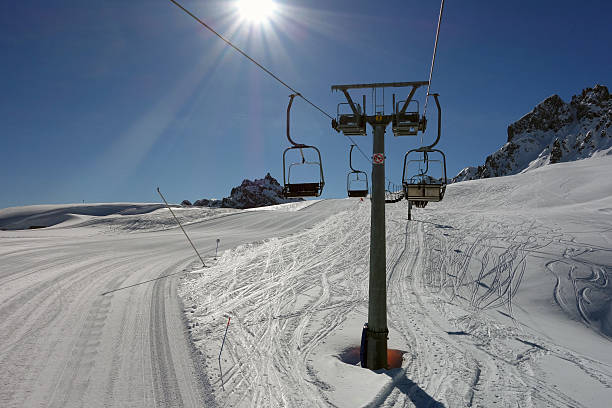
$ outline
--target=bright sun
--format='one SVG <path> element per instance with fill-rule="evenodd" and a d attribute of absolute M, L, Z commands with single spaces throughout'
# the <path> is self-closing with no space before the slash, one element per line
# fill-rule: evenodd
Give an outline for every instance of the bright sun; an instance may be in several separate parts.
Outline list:
<path fill-rule="evenodd" d="M 272 0 L 238 0 L 237 5 L 240 14 L 242 18 L 255 23 L 262 23 L 267 21 L 272 16 L 276 9 L 276 3 Z"/>

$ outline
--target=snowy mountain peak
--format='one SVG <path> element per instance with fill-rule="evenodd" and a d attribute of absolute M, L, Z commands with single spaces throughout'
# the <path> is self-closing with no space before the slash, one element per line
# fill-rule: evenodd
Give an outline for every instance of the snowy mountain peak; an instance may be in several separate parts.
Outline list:
<path fill-rule="evenodd" d="M 240 186 L 240 187 L 244 188 L 248 188 L 252 190 L 260 188 L 266 188 L 271 189 L 282 188 L 276 179 L 271 176 L 269 171 L 264 178 L 260 179 L 256 179 L 252 181 L 248 179 L 244 179 Z M 233 191 L 237 188 L 235 188 L 231 191 Z"/>
<path fill-rule="evenodd" d="M 562 98 L 555 94 L 542 101 L 530 112 L 507 127 L 507 143 L 487 158 L 482 166 L 465 168 L 451 181 L 455 182 L 515 174 L 545 165 L 582 159 L 612 152 L 612 98 L 606 86 L 596 85 L 592 88 L 586 88 L 579 94 L 573 96 L 570 103 L 566 103 Z"/>
<path fill-rule="evenodd" d="M 526 133 L 530 133 L 538 131 L 545 131 L 552 130 L 557 131 L 573 119 L 569 105 L 564 102 L 559 96 L 555 94 L 547 98 L 539 104 L 529 113 L 524 116 L 516 122 L 508 126 L 507 132 L 508 136 L 507 142 L 511 142 L 515 135 L 520 135 Z"/>
<path fill-rule="evenodd" d="M 587 88 L 582 91 L 581 95 L 573 95 L 571 103 L 573 105 L 593 105 L 601 107 L 606 103 L 609 103 L 611 97 L 609 91 L 607 87 L 602 85 L 595 85 L 595 88 Z"/>

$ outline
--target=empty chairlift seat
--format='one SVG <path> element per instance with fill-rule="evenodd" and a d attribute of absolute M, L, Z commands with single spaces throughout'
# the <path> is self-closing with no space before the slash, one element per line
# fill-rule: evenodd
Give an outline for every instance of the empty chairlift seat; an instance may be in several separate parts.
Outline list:
<path fill-rule="evenodd" d="M 436 149 L 428 149 L 422 148 L 412 150 L 406 153 L 404 161 L 404 170 L 402 184 L 405 198 L 409 201 L 417 203 L 423 203 L 422 207 L 428 202 L 437 202 L 442 200 L 444 196 L 447 183 L 445 154 L 441 151 Z M 440 158 L 435 159 L 429 158 L 432 153 Z M 434 177 L 429 174 L 435 173 L 439 177 Z M 412 171 L 412 175 L 408 174 Z"/>
<path fill-rule="evenodd" d="M 366 189 L 358 189 L 360 190 L 355 189 L 353 190 L 348 190 L 348 197 L 367 197 L 368 193 L 368 190 Z"/>
<path fill-rule="evenodd" d="M 392 123 L 392 130 L 395 136 L 413 136 L 417 135 L 419 128 L 419 116 L 418 112 L 407 112 L 407 113 L 395 115 L 394 119 Z"/>
<path fill-rule="evenodd" d="M 316 197 L 320 196 L 323 187 L 321 183 L 299 183 L 295 184 L 285 184 L 283 191 L 284 196 L 288 198 L 301 197 Z"/>
<path fill-rule="evenodd" d="M 282 193 L 286 198 L 307 197 L 320 197 L 325 183 L 324 180 L 321 156 L 319 149 L 313 146 L 297 143 L 291 139 L 290 130 L 290 111 L 293 100 L 297 95 L 292 94 L 287 109 L 287 116 L 286 135 L 288 140 L 292 145 L 283 151 L 283 188 Z M 304 169 L 311 168 L 306 173 L 307 178 L 302 174 L 298 174 L 297 179 L 295 173 L 292 176 L 292 169 Z M 287 156 L 288 151 L 290 156 L 297 157 L 299 160 L 288 163 Z M 302 181 L 304 177 L 308 181 Z"/>
<path fill-rule="evenodd" d="M 414 183 L 408 182 L 404 184 L 404 194 L 406 199 L 410 201 L 418 201 L 437 202 L 442 200 L 445 192 L 445 185 L 441 183 Z"/>
<path fill-rule="evenodd" d="M 349 166 L 351 170 L 347 175 L 347 191 L 348 197 L 367 197 L 369 191 L 369 187 L 367 173 L 353 168 L 352 163 L 352 154 L 353 148 L 357 145 L 351 145 L 349 156 Z"/>
<path fill-rule="evenodd" d="M 287 148 L 284 152 L 283 157 L 283 178 L 284 186 L 282 191 L 284 196 L 288 198 L 303 197 L 320 197 L 325 183 L 324 182 L 322 164 L 320 152 L 315 146 L 299 145 Z M 299 167 L 303 167 L 308 166 L 312 167 L 309 173 L 310 180 L 306 182 L 296 182 L 294 173 L 292 176 L 292 171 Z M 301 160 L 288 164 L 286 158 L 288 152 L 298 150 L 301 156 Z M 306 160 L 305 152 L 310 152 L 311 158 L 314 153 L 315 160 Z M 314 177 L 315 181 L 310 181 Z M 313 169 L 315 174 L 311 173 Z"/>
<path fill-rule="evenodd" d="M 411 103 L 417 103 L 416 111 L 402 112 L 401 111 L 400 105 L 403 105 L 404 101 L 400 101 L 396 103 L 392 123 L 392 130 L 395 136 L 416 136 L 419 131 L 425 131 L 426 125 L 426 119 L 420 117 L 419 110 L 419 104 L 417 100 L 412 100 Z"/>
<path fill-rule="evenodd" d="M 357 113 L 352 112 L 350 113 L 340 113 L 340 106 L 345 105 L 350 105 L 347 103 L 338 104 L 337 113 L 337 118 L 332 123 L 333 128 L 339 132 L 341 132 L 345 135 L 354 136 L 364 136 L 367 134 L 366 129 L 366 122 L 365 117 L 362 113 L 360 104 L 356 104 Z"/>

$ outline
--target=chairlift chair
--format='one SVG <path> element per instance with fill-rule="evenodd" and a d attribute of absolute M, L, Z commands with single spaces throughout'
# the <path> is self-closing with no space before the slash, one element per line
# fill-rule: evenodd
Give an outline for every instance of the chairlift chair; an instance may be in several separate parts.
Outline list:
<path fill-rule="evenodd" d="M 395 95 L 393 95 L 393 107 L 394 109 L 392 119 L 392 130 L 395 136 L 416 136 L 419 131 L 424 132 L 426 128 L 427 122 L 426 118 L 420 116 L 420 106 L 418 101 L 411 99 L 414 93 L 414 89 L 408 99 L 408 105 L 405 100 L 399 101 L 395 104 Z M 413 103 L 416 103 L 416 111 L 406 111 L 407 107 Z"/>
<path fill-rule="evenodd" d="M 361 108 L 361 104 L 355 104 L 356 112 L 351 111 L 351 113 L 340 113 L 340 107 L 344 105 L 352 106 L 348 103 L 341 103 L 337 105 L 337 119 L 332 120 L 332 127 L 337 131 L 349 136 L 364 136 L 367 134 L 366 129 L 366 120 Z"/>
<path fill-rule="evenodd" d="M 438 94 L 434 93 L 433 95 L 438 111 L 438 130 L 436 139 L 431 145 L 422 147 L 408 151 L 405 156 L 403 169 L 402 182 L 404 193 L 404 197 L 418 208 L 424 208 L 430 200 L 436 202 L 442 200 L 444 196 L 447 183 L 446 164 L 445 154 L 440 150 L 432 148 L 439 142 L 441 135 L 441 108 L 439 103 Z M 430 162 L 441 162 L 442 172 L 439 178 L 435 178 L 430 175 Z M 407 176 L 408 164 L 411 162 L 419 163 L 419 172 L 411 176 Z M 429 153 L 439 153 L 442 159 L 434 160 L 429 158 Z M 408 160 L 409 156 L 413 155 L 422 153 L 422 158 Z"/>
<path fill-rule="evenodd" d="M 404 160 L 404 171 L 402 183 L 405 198 L 413 203 L 417 208 L 422 208 L 426 206 L 428 202 L 437 202 L 442 200 L 444 196 L 447 183 L 446 168 L 446 161 L 444 153 L 440 150 L 436 149 L 431 149 L 425 148 L 413 149 L 406 153 Z M 442 173 L 439 178 L 434 177 L 429 174 L 430 170 L 430 162 L 440 162 L 442 169 Z M 420 168 L 418 173 L 408 176 L 407 171 L 410 163 L 418 163 Z M 439 153 L 441 159 L 434 160 L 429 157 L 429 153 Z M 409 156 L 413 157 L 421 152 L 422 156 L 417 158 L 410 158 Z"/>
<path fill-rule="evenodd" d="M 314 146 L 296 143 L 290 138 L 290 111 L 294 97 L 298 95 L 292 93 L 287 110 L 287 138 L 292 145 L 283 151 L 283 188 L 282 193 L 285 198 L 306 197 L 320 197 L 324 186 L 324 179 L 321 155 L 319 149 Z M 302 165 L 310 165 L 318 166 L 319 170 L 319 179 L 311 182 L 292 182 L 291 173 L 291 168 Z M 299 150 L 301 157 L 301 161 L 292 163 L 287 166 L 287 153 L 294 150 Z M 315 160 L 307 160 L 304 151 L 313 151 L 315 154 Z"/>
<path fill-rule="evenodd" d="M 352 170 L 347 175 L 347 191 L 348 197 L 367 197 L 369 189 L 367 173 L 357 170 L 352 167 L 352 152 L 355 145 L 351 145 L 351 148 L 349 154 L 349 166 Z M 364 180 L 360 180 L 360 175 L 364 176 Z M 365 185 L 361 182 L 365 180 Z"/>
<path fill-rule="evenodd" d="M 283 194 L 286 198 L 301 197 L 319 197 L 323 191 L 324 182 L 321 157 L 320 152 L 316 147 L 304 145 L 296 145 L 285 149 L 283 156 L 283 167 L 284 165 L 283 179 L 284 183 Z M 313 165 L 319 167 L 319 181 L 310 182 L 291 183 L 291 168 L 302 165 Z M 286 158 L 287 152 L 292 150 L 299 150 L 302 158 L 302 160 L 298 162 L 294 162 L 287 165 Z M 304 150 L 311 150 L 315 152 L 318 160 L 312 161 L 305 160 Z"/>

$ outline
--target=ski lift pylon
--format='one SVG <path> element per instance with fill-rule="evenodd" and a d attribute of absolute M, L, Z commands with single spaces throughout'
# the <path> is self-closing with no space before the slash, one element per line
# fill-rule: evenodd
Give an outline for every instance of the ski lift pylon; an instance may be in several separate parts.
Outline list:
<path fill-rule="evenodd" d="M 296 143 L 291 139 L 290 132 L 290 111 L 293 99 L 300 94 L 292 94 L 287 108 L 287 124 L 286 133 L 288 141 L 293 145 L 284 150 L 283 157 L 283 180 L 284 186 L 282 192 L 285 198 L 304 197 L 320 197 L 324 186 L 324 179 L 321 156 L 319 149 L 314 146 Z M 319 172 L 318 180 L 311 182 L 305 182 L 293 183 L 291 177 L 291 168 L 301 165 L 311 165 L 318 166 Z M 286 157 L 288 152 L 294 150 L 299 150 L 301 161 L 292 163 L 287 165 Z M 308 161 L 303 151 L 314 151 L 315 155 L 315 161 Z"/>

